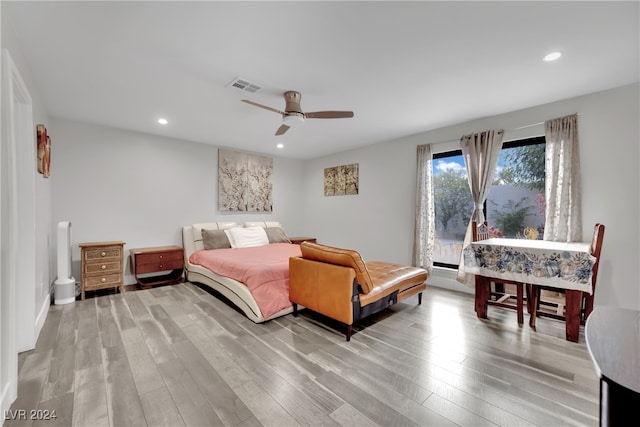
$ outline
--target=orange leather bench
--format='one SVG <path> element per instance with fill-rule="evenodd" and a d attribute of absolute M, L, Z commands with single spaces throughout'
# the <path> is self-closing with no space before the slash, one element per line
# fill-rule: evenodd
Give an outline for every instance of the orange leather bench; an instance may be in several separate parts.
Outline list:
<path fill-rule="evenodd" d="M 291 257 L 289 263 L 289 298 L 293 305 L 294 317 L 298 312 L 298 304 L 311 310 L 343 323 L 347 326 L 346 339 L 350 340 L 353 323 L 361 319 L 384 309 L 414 294 L 418 294 L 418 304 L 421 304 L 422 293 L 426 288 L 427 271 L 421 268 L 379 261 L 365 262 L 357 251 L 337 248 L 305 241 L 301 246 L 302 257 Z"/>

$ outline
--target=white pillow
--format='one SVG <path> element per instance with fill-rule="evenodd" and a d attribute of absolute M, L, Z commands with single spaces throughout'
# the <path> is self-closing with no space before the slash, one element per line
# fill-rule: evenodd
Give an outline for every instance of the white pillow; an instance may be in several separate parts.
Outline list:
<path fill-rule="evenodd" d="M 241 248 L 268 245 L 269 243 L 268 237 L 263 227 L 254 227 L 242 228 L 238 227 L 225 230 L 224 231 L 228 238 L 231 246 L 231 248 Z"/>

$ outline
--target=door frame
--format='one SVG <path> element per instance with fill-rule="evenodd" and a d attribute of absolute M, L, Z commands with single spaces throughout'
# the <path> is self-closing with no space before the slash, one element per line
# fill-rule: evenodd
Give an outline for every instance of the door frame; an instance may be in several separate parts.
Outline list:
<path fill-rule="evenodd" d="M 2 194 L 0 209 L 0 229 L 2 249 L 0 264 L 1 287 L 0 328 L 0 401 L 3 412 L 8 409 L 17 396 L 17 385 L 18 369 L 17 356 L 19 352 L 35 348 L 35 256 L 36 252 L 35 221 L 35 134 L 32 99 L 25 83 L 7 49 L 2 49 L 2 60 L 2 134 L 3 146 L 0 152 L 0 190 Z"/>

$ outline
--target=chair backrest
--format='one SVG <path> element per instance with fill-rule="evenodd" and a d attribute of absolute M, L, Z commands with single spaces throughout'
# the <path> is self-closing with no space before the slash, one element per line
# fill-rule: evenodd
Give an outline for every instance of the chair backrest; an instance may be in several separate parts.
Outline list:
<path fill-rule="evenodd" d="M 603 241 L 604 234 L 605 230 L 605 225 L 596 222 L 594 229 L 591 245 L 591 253 L 596 259 L 595 263 L 593 267 L 592 284 L 592 292 L 595 293 L 595 289 L 598 270 Z"/>
<path fill-rule="evenodd" d="M 479 225 L 474 221 L 472 221 L 472 241 L 484 240 L 489 238 L 489 229 L 488 225 L 486 221 Z"/>
<path fill-rule="evenodd" d="M 594 300 L 599 264 L 602 247 L 605 228 L 604 224 L 596 223 L 591 244 L 591 253 L 596 259 L 593 267 L 592 280 L 592 294 L 583 293 L 584 309 L 583 322 L 587 320 L 594 308 Z"/>
<path fill-rule="evenodd" d="M 352 268 L 355 270 L 356 280 L 362 289 L 362 293 L 367 294 L 373 290 L 373 283 L 366 264 L 359 253 L 353 250 L 338 248 L 333 247 L 316 243 L 307 242 L 303 242 L 300 246 L 302 258 L 320 262 L 323 262 Z"/>

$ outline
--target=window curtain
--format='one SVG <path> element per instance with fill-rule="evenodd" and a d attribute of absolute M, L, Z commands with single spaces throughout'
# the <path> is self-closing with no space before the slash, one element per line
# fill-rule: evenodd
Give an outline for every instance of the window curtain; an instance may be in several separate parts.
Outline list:
<path fill-rule="evenodd" d="M 433 254 L 435 238 L 435 214 L 434 201 L 431 145 L 421 145 L 417 147 L 417 171 L 415 221 L 413 256 L 413 265 L 424 268 L 431 274 L 433 263 Z"/>
<path fill-rule="evenodd" d="M 472 231 L 471 224 L 474 220 L 479 223 L 484 222 L 485 218 L 483 206 L 492 184 L 494 175 L 502 147 L 502 141 L 504 134 L 504 130 L 491 130 L 462 136 L 460 143 L 467 171 L 468 180 L 474 203 L 474 209 L 468 225 L 463 244 L 463 248 L 470 244 Z M 471 285 L 472 276 L 467 277 L 464 271 L 463 255 L 461 256 L 457 276 L 457 281 Z"/>
<path fill-rule="evenodd" d="M 546 205 L 544 240 L 569 242 L 570 241 L 582 241 L 581 190 L 578 142 L 577 114 L 549 120 L 545 122 L 546 154 L 545 152 L 546 182 L 545 189 Z"/>

